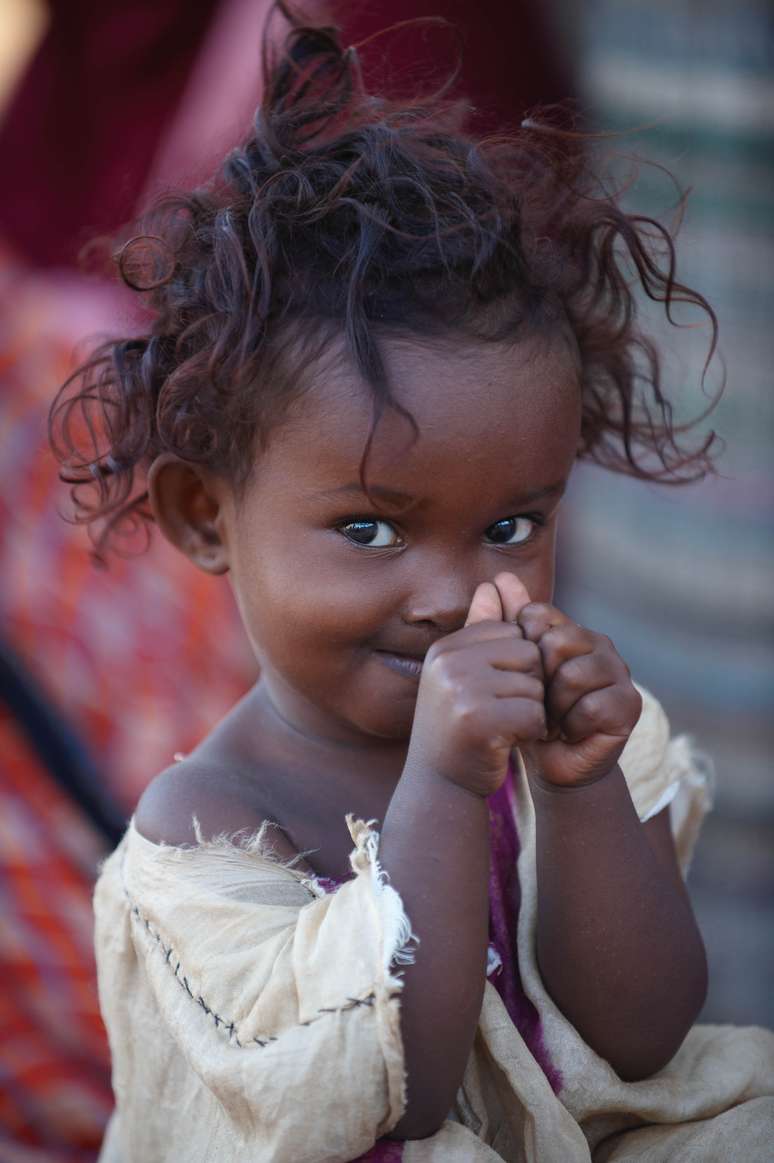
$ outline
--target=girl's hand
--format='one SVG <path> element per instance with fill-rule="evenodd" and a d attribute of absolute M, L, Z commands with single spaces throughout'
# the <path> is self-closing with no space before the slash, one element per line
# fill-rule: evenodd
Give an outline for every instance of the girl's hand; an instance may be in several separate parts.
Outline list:
<path fill-rule="evenodd" d="M 528 640 L 538 646 L 542 661 L 548 738 L 521 747 L 529 775 L 541 777 L 549 783 L 565 787 L 595 781 L 614 767 L 640 715 L 641 697 L 632 683 L 628 669 L 607 637 L 578 626 L 556 608 L 544 603 L 522 603 L 518 587 L 524 588 L 512 574 L 501 574 L 495 580 L 503 601 L 504 615 L 515 620 Z"/>
<path fill-rule="evenodd" d="M 543 739 L 547 728 L 544 702 L 543 663 L 539 646 L 526 638 L 519 624 L 505 620 L 499 587 L 487 581 L 476 589 L 464 628 L 437 641 L 427 653 L 421 677 L 406 767 L 432 772 L 484 798 L 496 791 L 505 779 L 511 749 Z M 530 598 L 521 582 L 513 576 L 507 587 L 509 600 L 526 604 Z"/>

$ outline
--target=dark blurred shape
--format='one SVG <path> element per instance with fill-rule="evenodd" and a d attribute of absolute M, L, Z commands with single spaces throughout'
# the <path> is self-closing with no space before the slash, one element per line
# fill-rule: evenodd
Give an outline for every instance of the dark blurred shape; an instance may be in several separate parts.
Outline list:
<path fill-rule="evenodd" d="M 0 703 L 10 712 L 46 771 L 87 818 L 104 840 L 107 851 L 117 845 L 126 826 L 126 816 L 109 793 L 85 746 L 6 641 L 0 636 Z"/>
<path fill-rule="evenodd" d="M 132 216 L 160 140 L 177 107 L 191 69 L 218 5 L 218 0 L 132 0 L 50 0 L 51 22 L 47 33 L 12 102 L 0 130 L 0 155 L 3 159 L 3 180 L 0 198 L 0 231 L 23 260 L 37 266 L 72 265 L 82 245 L 96 235 L 111 231 Z"/>

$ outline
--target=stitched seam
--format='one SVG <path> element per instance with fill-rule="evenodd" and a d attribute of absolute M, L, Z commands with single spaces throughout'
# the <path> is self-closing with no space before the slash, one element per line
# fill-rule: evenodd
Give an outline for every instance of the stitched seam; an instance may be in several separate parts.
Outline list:
<path fill-rule="evenodd" d="M 154 939 L 164 956 L 164 961 L 170 968 L 179 985 L 213 1020 L 215 1027 L 228 1035 L 229 1041 L 233 1041 L 239 1048 L 246 1048 L 255 1043 L 262 1048 L 271 1043 L 278 1041 L 278 1036 L 274 1035 L 257 1036 L 246 1042 L 241 1041 L 236 1033 L 236 1022 L 224 1018 L 207 1004 L 202 996 L 193 993 L 186 975 L 180 974 L 181 964 L 171 945 L 166 945 L 158 933 L 124 890 L 128 900 L 131 914 L 142 924 L 149 935 Z M 348 1011 L 361 1006 L 372 1007 L 375 1001 L 375 994 L 371 993 L 362 999 L 347 997 L 344 1004 L 334 1007 L 320 1007 L 317 1012 L 317 1016 L 299 1024 L 307 1028 L 325 1015 Z M 172 961 L 176 962 L 172 970 Z"/>

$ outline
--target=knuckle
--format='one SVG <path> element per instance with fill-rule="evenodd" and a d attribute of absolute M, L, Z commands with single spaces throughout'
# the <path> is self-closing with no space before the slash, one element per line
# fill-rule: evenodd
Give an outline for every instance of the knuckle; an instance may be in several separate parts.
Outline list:
<path fill-rule="evenodd" d="M 478 701 L 470 697 L 461 696 L 455 703 L 453 715 L 457 726 L 468 732 L 482 724 L 482 709 Z"/>
<path fill-rule="evenodd" d="M 582 710 L 586 717 L 594 720 L 599 719 L 604 715 L 606 708 L 607 700 L 607 692 L 597 690 L 591 692 L 584 697 L 582 701 Z"/>
<path fill-rule="evenodd" d="M 576 657 L 569 660 L 562 665 L 559 676 L 563 685 L 573 691 L 582 690 L 588 681 L 579 658 Z"/>
<path fill-rule="evenodd" d="M 543 636 L 543 641 L 549 645 L 554 645 L 563 642 L 565 638 L 565 627 L 562 625 L 555 625 L 547 628 Z"/>
<path fill-rule="evenodd" d="M 545 690 L 543 682 L 536 676 L 527 674 L 523 676 L 524 698 L 533 699 L 541 703 L 545 695 Z"/>
<path fill-rule="evenodd" d="M 453 709 L 453 714 L 455 721 L 462 725 L 468 723 L 475 717 L 476 709 L 470 700 L 461 695 L 455 702 Z"/>
<path fill-rule="evenodd" d="M 436 656 L 432 662 L 434 676 L 441 686 L 448 691 L 455 691 L 464 682 L 464 665 L 455 651 L 445 651 Z"/>
<path fill-rule="evenodd" d="M 577 641 L 576 632 L 577 628 L 573 626 L 561 625 L 551 627 L 546 631 L 541 640 L 541 646 L 546 654 L 552 658 L 561 659 L 570 645 Z"/>
<path fill-rule="evenodd" d="M 534 667 L 540 666 L 542 660 L 542 656 L 540 648 L 536 643 L 524 638 L 523 643 L 520 649 L 520 655 L 526 665 Z"/>
<path fill-rule="evenodd" d="M 529 700 L 525 700 L 522 715 L 522 724 L 527 733 L 531 736 L 540 736 L 545 732 L 546 726 L 546 717 L 544 705 L 540 702 Z"/>

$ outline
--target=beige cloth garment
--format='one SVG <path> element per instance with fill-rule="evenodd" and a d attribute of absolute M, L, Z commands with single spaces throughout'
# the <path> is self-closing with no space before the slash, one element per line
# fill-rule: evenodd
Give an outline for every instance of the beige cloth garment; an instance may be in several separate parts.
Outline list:
<path fill-rule="evenodd" d="M 272 858 L 270 826 L 244 842 L 225 838 L 184 848 L 151 844 L 131 824 L 118 849 L 106 860 L 95 892 L 96 942 L 101 1004 L 111 1044 L 116 1105 L 99 1163 L 336 1163 L 354 1160 L 398 1122 L 405 1105 L 405 1077 L 399 1018 L 400 966 L 412 960 L 412 935 L 400 899 L 378 868 L 378 835 L 370 825 L 348 816 L 356 877 L 327 896 L 314 880 Z M 546 1047 L 564 1082 L 557 1097 L 509 1016 L 495 988 L 487 981 L 479 1027 L 454 1110 L 436 1136 L 404 1145 L 404 1163 L 667 1163 L 770 1163 L 774 1156 L 774 1034 L 762 1029 L 696 1025 L 671 1063 L 649 1080 L 626 1084 L 588 1047 L 550 999 L 541 981 L 535 957 L 536 899 L 534 810 L 521 762 L 517 784 L 521 905 L 517 950 L 524 987 L 540 1014 Z M 686 869 L 709 798 L 708 782 L 685 739 L 669 740 L 668 722 L 658 703 L 645 692 L 644 712 L 620 761 L 639 817 L 646 820 L 668 802 L 681 866 Z"/>

